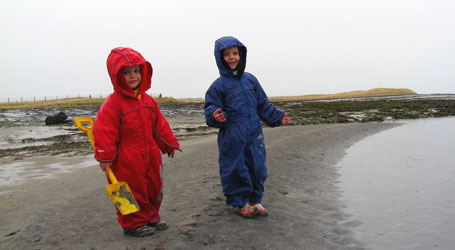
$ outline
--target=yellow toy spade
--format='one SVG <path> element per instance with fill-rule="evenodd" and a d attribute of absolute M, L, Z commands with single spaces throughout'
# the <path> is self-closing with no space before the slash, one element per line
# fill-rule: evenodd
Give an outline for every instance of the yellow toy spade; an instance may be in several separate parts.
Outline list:
<path fill-rule="evenodd" d="M 112 201 L 122 215 L 125 215 L 139 211 L 139 207 L 131 191 L 131 190 L 126 182 L 118 182 L 117 179 L 111 169 L 109 168 L 108 172 L 108 176 L 112 184 L 108 184 L 106 187 L 106 192 L 108 196 Z M 86 133 L 89 138 L 93 148 L 95 148 L 94 142 L 94 138 L 92 130 L 93 124 L 93 119 L 90 117 L 78 117 L 74 119 L 74 121 L 77 128 Z M 88 127 L 82 125 L 84 124 L 88 124 Z"/>

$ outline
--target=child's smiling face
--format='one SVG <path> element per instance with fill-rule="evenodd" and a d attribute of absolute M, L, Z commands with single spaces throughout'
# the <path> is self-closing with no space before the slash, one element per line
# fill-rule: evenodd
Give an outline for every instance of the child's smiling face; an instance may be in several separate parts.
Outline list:
<path fill-rule="evenodd" d="M 225 61 L 231 70 L 236 70 L 240 60 L 240 57 L 238 48 L 235 46 L 233 47 L 231 47 L 224 50 L 223 55 Z"/>
<path fill-rule="evenodd" d="M 141 71 L 140 66 L 124 66 L 122 70 L 122 72 L 124 76 L 126 81 L 131 89 L 136 89 L 140 83 L 141 81 Z"/>

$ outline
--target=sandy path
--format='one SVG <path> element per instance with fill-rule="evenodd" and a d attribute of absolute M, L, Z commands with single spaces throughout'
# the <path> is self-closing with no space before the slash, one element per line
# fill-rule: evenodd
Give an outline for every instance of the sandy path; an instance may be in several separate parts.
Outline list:
<path fill-rule="evenodd" d="M 225 205 L 218 174 L 218 153 L 215 136 L 183 141 L 183 153 L 178 152 L 175 159 L 165 158 L 165 196 L 161 211 L 162 218 L 170 224 L 170 229 L 145 238 L 125 237 L 116 221 L 114 208 L 104 191 L 105 177 L 93 161 L 93 166 L 58 174 L 53 179 L 29 180 L 17 186 L 0 188 L 1 207 L 0 249 L 364 249 L 363 243 L 354 240 L 350 229 L 356 223 L 349 223 L 349 218 L 342 210 L 343 206 L 338 199 L 340 194 L 336 187 L 337 172 L 334 166 L 343 156 L 345 150 L 355 142 L 367 136 L 396 125 L 389 123 L 355 123 L 344 124 L 285 127 L 265 130 L 265 137 L 268 150 L 268 173 L 263 204 L 269 208 L 270 216 L 262 218 L 244 219 L 234 213 L 232 209 Z M 68 158 L 56 157 L 36 158 L 36 168 L 48 161 L 56 161 L 69 165 L 86 161 L 90 156 Z M 9 159 L 0 159 L 2 165 Z"/>

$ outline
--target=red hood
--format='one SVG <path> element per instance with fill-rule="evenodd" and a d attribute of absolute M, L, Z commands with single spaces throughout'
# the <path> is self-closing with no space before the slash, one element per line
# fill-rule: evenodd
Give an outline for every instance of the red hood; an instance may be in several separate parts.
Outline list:
<path fill-rule="evenodd" d="M 125 95 L 134 97 L 135 96 L 134 92 L 128 85 L 124 80 L 121 70 L 124 66 L 135 66 L 140 65 L 141 67 L 142 79 L 138 90 L 138 94 L 142 94 L 146 91 L 151 88 L 151 79 L 153 71 L 151 64 L 138 52 L 130 48 L 119 47 L 112 50 L 107 60 L 107 67 L 110 78 L 113 85 L 114 91 Z"/>

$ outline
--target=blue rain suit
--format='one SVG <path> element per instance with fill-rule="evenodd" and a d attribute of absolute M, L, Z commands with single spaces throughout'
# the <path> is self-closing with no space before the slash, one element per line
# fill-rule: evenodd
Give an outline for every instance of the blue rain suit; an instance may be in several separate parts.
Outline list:
<path fill-rule="evenodd" d="M 246 48 L 240 41 L 233 37 L 222 37 L 215 42 L 215 48 L 214 52 L 220 75 L 212 84 L 205 94 L 205 116 L 207 125 L 212 127 L 219 128 L 218 139 L 220 174 L 221 181 L 227 204 L 236 207 L 241 207 L 248 203 L 261 203 L 264 189 L 264 183 L 267 177 L 266 158 L 266 152 L 261 121 L 271 127 L 275 127 L 281 125 L 285 113 L 269 102 L 267 96 L 258 81 L 252 74 L 244 72 L 246 64 Z M 224 61 L 223 50 L 237 45 L 240 55 L 240 60 L 236 75 Z M 216 121 L 213 117 L 213 112 L 220 107 L 228 121 L 221 123 Z"/>

